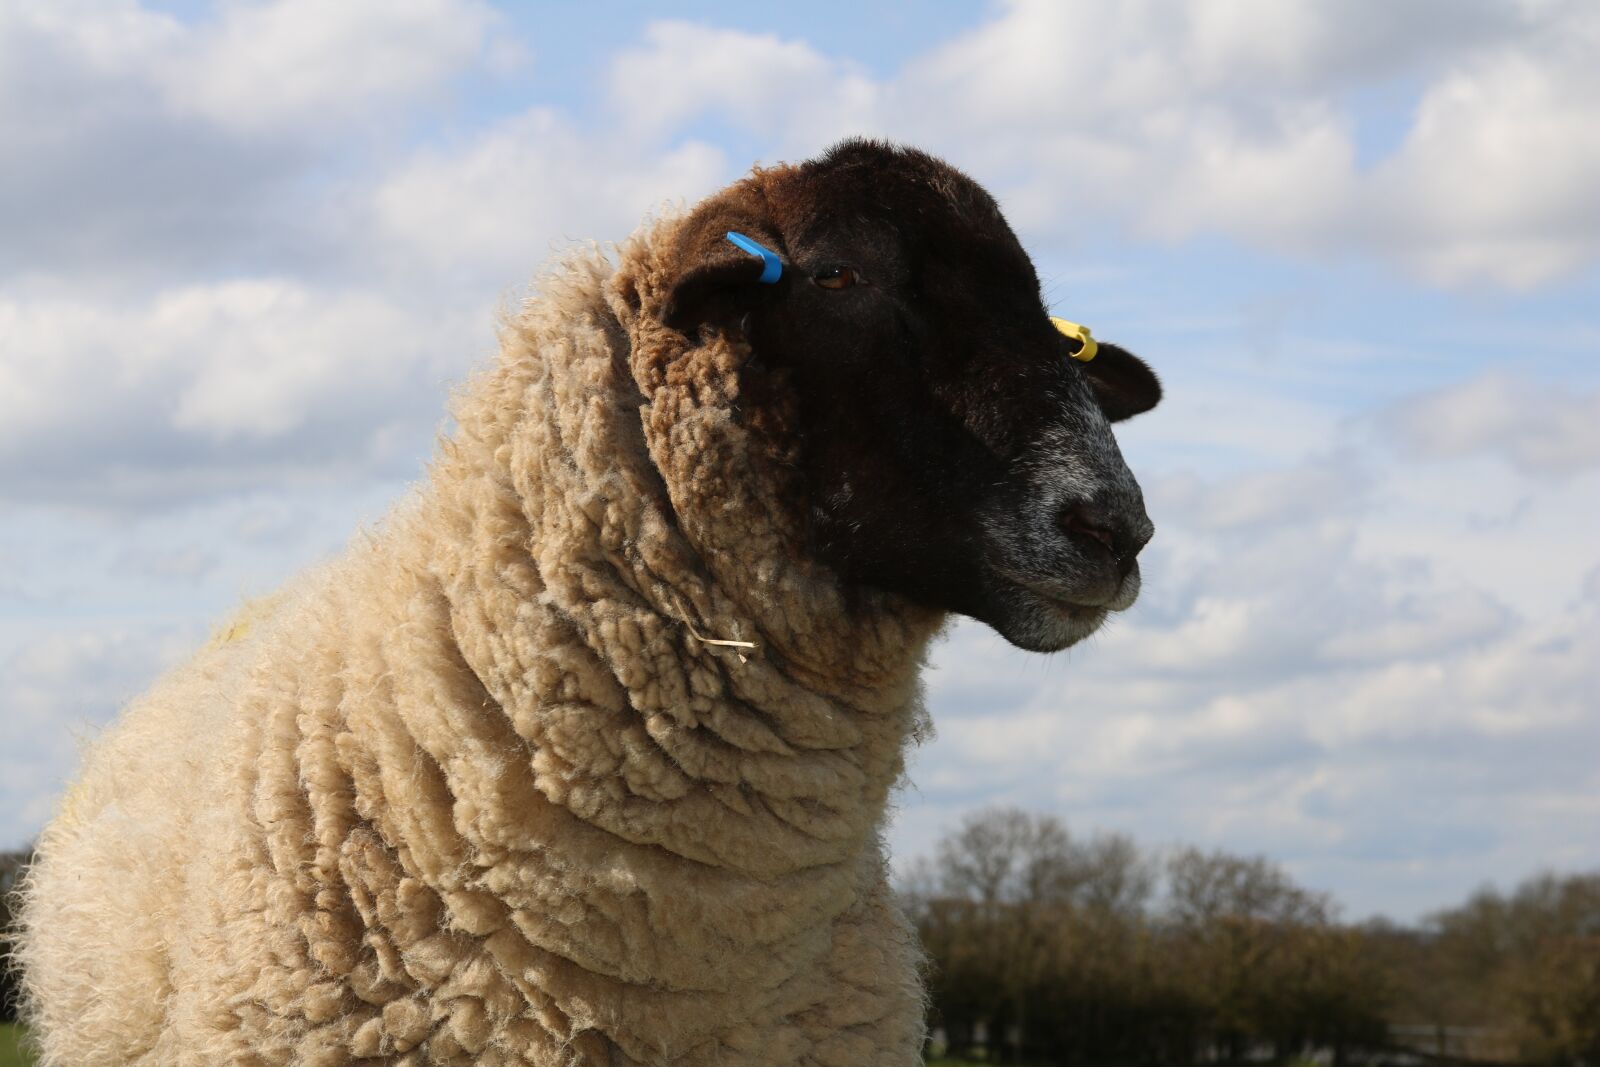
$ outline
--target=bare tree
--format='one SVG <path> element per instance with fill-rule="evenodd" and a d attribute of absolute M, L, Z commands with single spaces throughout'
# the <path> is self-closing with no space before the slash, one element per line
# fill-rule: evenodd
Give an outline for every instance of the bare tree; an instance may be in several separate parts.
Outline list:
<path fill-rule="evenodd" d="M 1075 839 L 1055 817 L 1000 808 L 971 815 L 940 842 L 933 857 L 912 866 L 904 891 L 932 963 L 929 986 L 934 1016 L 957 1052 L 979 1052 L 992 1061 L 1070 1064 L 1240 1062 L 1267 1056 L 1279 1062 L 1325 1052 L 1337 1067 L 1391 1049 L 1390 1022 L 1403 1023 L 1408 1048 L 1437 1055 L 1566 1067 L 1600 1067 L 1600 874 L 1533 878 L 1508 895 L 1487 889 L 1416 928 L 1342 924 L 1329 897 L 1297 885 L 1284 869 L 1263 858 L 1181 848 L 1158 863 L 1123 836 Z"/>

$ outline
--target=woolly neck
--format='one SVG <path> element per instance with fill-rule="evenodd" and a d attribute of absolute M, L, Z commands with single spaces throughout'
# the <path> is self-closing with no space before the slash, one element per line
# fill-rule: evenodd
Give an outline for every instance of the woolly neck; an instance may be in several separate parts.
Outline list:
<path fill-rule="evenodd" d="M 538 792 L 587 823 L 634 844 L 659 847 L 686 859 L 767 880 L 861 856 L 882 822 L 887 795 L 902 771 L 904 746 L 923 720 L 917 675 L 939 615 L 882 594 L 847 597 L 830 572 L 807 557 L 793 502 L 792 457 L 739 417 L 742 341 L 717 334 L 690 340 L 659 321 L 674 272 L 658 250 L 671 246 L 671 220 L 624 245 L 616 271 L 597 253 L 566 260 L 504 330 L 500 362 L 472 385 L 457 407 L 458 434 L 441 451 L 422 525 L 433 533 L 425 559 L 444 586 L 460 654 L 527 746 Z M 754 641 L 758 648 L 744 656 L 699 638 Z"/>

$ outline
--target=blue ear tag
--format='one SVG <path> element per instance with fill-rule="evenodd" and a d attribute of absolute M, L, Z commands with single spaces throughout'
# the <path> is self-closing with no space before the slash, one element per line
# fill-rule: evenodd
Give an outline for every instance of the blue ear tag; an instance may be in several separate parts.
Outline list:
<path fill-rule="evenodd" d="M 763 268 L 758 280 L 761 284 L 774 284 L 780 279 L 782 272 L 782 264 L 778 255 L 749 237 L 738 232 L 728 231 L 725 237 L 733 244 L 743 250 L 761 258 L 763 263 Z"/>

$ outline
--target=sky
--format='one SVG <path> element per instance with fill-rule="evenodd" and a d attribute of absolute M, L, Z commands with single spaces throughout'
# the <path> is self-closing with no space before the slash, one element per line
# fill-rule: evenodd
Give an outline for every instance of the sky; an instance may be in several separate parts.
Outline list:
<path fill-rule="evenodd" d="M 334 552 L 406 490 L 432 449 L 451 388 L 494 353 L 494 326 L 551 254 L 582 240 L 612 241 L 764 163 L 805 159 L 847 134 L 879 135 L 940 154 L 992 190 L 1035 260 L 1054 311 L 1138 352 L 1162 374 L 1167 400 L 1118 432 L 1157 525 L 1139 603 L 1083 646 L 1049 657 L 1018 652 L 978 624 L 958 623 L 933 651 L 927 682 L 937 736 L 917 749 L 889 837 L 900 862 L 925 851 L 967 812 L 1000 803 L 1060 815 L 1072 830 L 1267 855 L 1359 917 L 1419 918 L 1488 883 L 1600 865 L 1600 190 L 1600 7 L 1577 0 L 1024 0 L 985 4 L 677 4 L 494 5 L 476 0 L 278 0 L 224 3 L 10 0 L 0 8 L 0 849 L 22 845 L 42 827 L 87 738 L 233 608 Z"/>

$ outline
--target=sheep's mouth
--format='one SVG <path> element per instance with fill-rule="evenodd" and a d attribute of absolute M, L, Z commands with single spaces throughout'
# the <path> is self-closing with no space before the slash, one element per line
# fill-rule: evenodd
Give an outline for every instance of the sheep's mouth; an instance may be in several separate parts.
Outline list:
<path fill-rule="evenodd" d="M 1115 580 L 1115 585 L 1108 591 L 1096 590 L 1095 595 L 1076 598 L 1072 593 L 1061 590 L 1061 583 L 1045 581 L 1002 566 L 993 568 L 996 577 L 1003 582 L 1065 614 L 1075 618 L 1086 618 L 1126 610 L 1134 603 L 1140 590 L 1140 576 L 1137 566 Z"/>
<path fill-rule="evenodd" d="M 1043 593 L 1035 589 L 1029 589 L 1036 596 L 1054 610 L 1072 620 L 1079 621 L 1098 620 L 1107 614 L 1109 609 L 1103 606 L 1084 604 Z"/>
<path fill-rule="evenodd" d="M 1085 639 L 1099 629 L 1112 609 L 1105 605 L 1088 604 L 1072 600 L 1057 592 L 1041 588 L 1038 583 L 997 575 L 999 588 L 994 590 L 992 609 L 979 617 L 1012 644 L 1027 651 L 1048 652 L 1061 651 Z"/>
<path fill-rule="evenodd" d="M 1100 629 L 1110 614 L 1130 608 L 1140 592 L 1140 569 L 1134 555 L 1149 535 L 1138 536 L 1137 524 L 1115 518 L 1132 508 L 1095 510 L 1079 504 L 1062 505 L 1046 495 L 1041 503 L 997 507 L 982 517 L 983 551 L 978 561 L 978 583 L 984 610 L 975 614 L 1018 648 L 1055 652 L 1072 646 Z M 1128 551 L 1119 556 L 1115 543 L 1120 537 Z"/>

